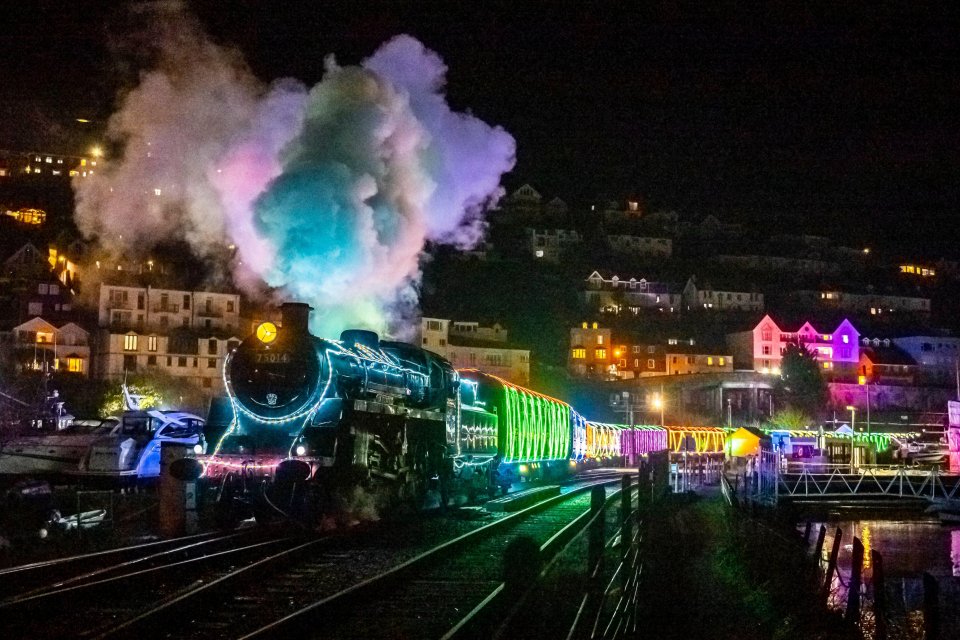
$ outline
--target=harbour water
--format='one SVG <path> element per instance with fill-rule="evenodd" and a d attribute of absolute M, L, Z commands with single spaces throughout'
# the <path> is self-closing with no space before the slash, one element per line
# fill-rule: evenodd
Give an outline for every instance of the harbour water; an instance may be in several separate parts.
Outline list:
<path fill-rule="evenodd" d="M 810 544 L 814 546 L 821 523 L 827 527 L 822 556 L 822 567 L 826 566 L 837 528 L 842 531 L 841 545 L 838 557 L 838 573 L 832 577 L 829 600 L 830 606 L 843 610 L 847 607 L 854 537 L 859 538 L 864 547 L 862 602 L 865 635 L 872 636 L 874 599 L 872 551 L 880 552 L 883 561 L 891 632 L 887 637 L 922 637 L 923 620 L 924 596 L 923 574 L 928 573 L 936 579 L 939 590 L 940 614 L 942 622 L 942 637 L 960 637 L 960 620 L 957 611 L 960 607 L 960 526 L 943 526 L 936 518 L 917 516 L 892 519 L 845 519 L 813 520 Z"/>

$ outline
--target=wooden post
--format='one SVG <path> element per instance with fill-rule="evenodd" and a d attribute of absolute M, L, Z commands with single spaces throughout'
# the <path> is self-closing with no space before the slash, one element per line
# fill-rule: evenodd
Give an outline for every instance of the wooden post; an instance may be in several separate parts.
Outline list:
<path fill-rule="evenodd" d="M 622 478 L 621 487 L 621 528 L 621 583 L 625 589 L 629 583 L 631 576 L 628 575 L 628 564 L 632 547 L 633 532 L 631 515 L 632 509 L 632 477 L 628 474 L 624 474 Z"/>
<path fill-rule="evenodd" d="M 842 530 L 838 527 L 836 530 L 831 551 L 828 562 L 827 570 L 822 583 L 821 588 L 820 600 L 827 603 L 833 575 L 836 569 L 837 559 L 842 539 Z"/>
<path fill-rule="evenodd" d="M 821 525 L 820 527 L 813 557 L 815 560 L 818 567 L 822 564 L 822 553 L 824 541 L 825 539 L 826 529 L 825 525 Z"/>
<path fill-rule="evenodd" d="M 848 596 L 846 613 L 845 617 L 848 622 L 859 623 L 860 617 L 860 592 L 862 580 L 862 569 L 864 553 L 864 548 L 860 538 L 854 537 L 852 554 L 851 573 L 848 590 Z"/>
<path fill-rule="evenodd" d="M 885 585 L 885 577 L 882 556 L 877 550 L 871 550 L 871 560 L 873 575 L 873 591 L 875 626 L 875 632 L 874 636 L 875 640 L 887 640 L 887 609 Z"/>
<path fill-rule="evenodd" d="M 923 572 L 924 601 L 924 618 L 925 640 L 939 640 L 940 634 L 939 586 L 935 577 L 927 572 Z"/>
<path fill-rule="evenodd" d="M 588 580 L 593 580 L 596 575 L 598 579 L 602 572 L 602 565 L 605 540 L 604 529 L 604 517 L 602 513 L 606 498 L 605 487 L 597 486 L 592 489 L 591 496 L 591 505 L 590 512 L 592 517 L 596 516 L 590 528 L 589 537 L 588 560 Z"/>

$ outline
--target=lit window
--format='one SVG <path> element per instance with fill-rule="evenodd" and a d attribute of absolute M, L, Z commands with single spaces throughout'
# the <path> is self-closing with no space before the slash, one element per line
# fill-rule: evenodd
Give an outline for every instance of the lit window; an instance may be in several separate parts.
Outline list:
<path fill-rule="evenodd" d="M 831 369 L 832 367 L 832 363 L 830 362 L 824 362 L 822 363 L 823 369 Z"/>
<path fill-rule="evenodd" d="M 83 370 L 82 365 L 82 359 L 78 358 L 71 357 L 67 359 L 68 367 L 68 371 L 75 373 L 82 373 Z"/>
<path fill-rule="evenodd" d="M 576 348 L 572 350 L 572 357 L 575 359 L 585 359 L 586 355 L 586 350 L 583 348 Z"/>
<path fill-rule="evenodd" d="M 718 362 L 719 366 L 724 366 L 725 364 L 725 357 L 719 357 L 719 361 Z"/>
<path fill-rule="evenodd" d="M 647 365 L 649 369 L 654 369 L 655 367 L 655 360 L 653 359 L 648 359 L 647 361 Z"/>
<path fill-rule="evenodd" d="M 158 340 L 157 336 L 152 335 L 148 337 L 148 351 L 157 351 L 158 345 Z"/>
<path fill-rule="evenodd" d="M 36 342 L 41 344 L 48 343 L 46 344 L 53 343 L 53 332 L 37 332 L 36 337 Z"/>
<path fill-rule="evenodd" d="M 707 364 L 708 366 L 712 366 L 713 364 L 713 358 L 712 356 L 708 356 L 707 359 Z"/>
<path fill-rule="evenodd" d="M 849 336 L 846 334 L 845 333 L 842 337 L 842 341 L 844 344 L 848 344 L 849 342 Z"/>
<path fill-rule="evenodd" d="M 124 335 L 124 351 L 136 351 L 138 346 L 138 335 Z"/>
<path fill-rule="evenodd" d="M 601 360 L 606 359 L 607 355 L 606 349 L 604 348 L 599 348 L 595 350 L 595 355 L 596 359 Z"/>
<path fill-rule="evenodd" d="M 543 258 L 544 256 L 544 251 L 541 249 L 539 249 L 535 251 L 535 257 L 538 258 Z"/>
<path fill-rule="evenodd" d="M 598 345 L 602 345 L 603 343 L 603 335 L 601 334 L 599 335 L 597 335 L 597 343 Z"/>

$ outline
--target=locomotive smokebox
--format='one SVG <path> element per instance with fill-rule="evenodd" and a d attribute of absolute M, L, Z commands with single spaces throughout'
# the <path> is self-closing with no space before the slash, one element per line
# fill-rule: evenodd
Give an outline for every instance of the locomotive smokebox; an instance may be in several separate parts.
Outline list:
<path fill-rule="evenodd" d="M 281 305 L 281 320 L 284 331 L 293 334 L 305 334 L 309 333 L 309 315 L 312 309 L 307 303 L 288 302 Z"/>

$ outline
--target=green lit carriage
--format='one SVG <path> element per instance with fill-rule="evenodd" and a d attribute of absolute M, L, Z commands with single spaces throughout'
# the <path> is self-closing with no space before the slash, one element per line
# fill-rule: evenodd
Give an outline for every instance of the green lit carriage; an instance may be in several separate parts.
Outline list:
<path fill-rule="evenodd" d="M 458 439 L 460 456 L 489 454 L 498 455 L 501 466 L 513 466 L 518 477 L 549 476 L 552 469 L 565 470 L 571 457 L 572 423 L 582 419 L 567 403 L 509 382 L 501 378 L 475 370 L 461 370 L 461 430 L 477 434 L 484 433 L 488 437 L 471 440 L 464 434 Z M 484 431 L 476 422 L 481 421 L 488 427 Z M 482 450 L 475 446 L 478 441 L 483 443 Z"/>

